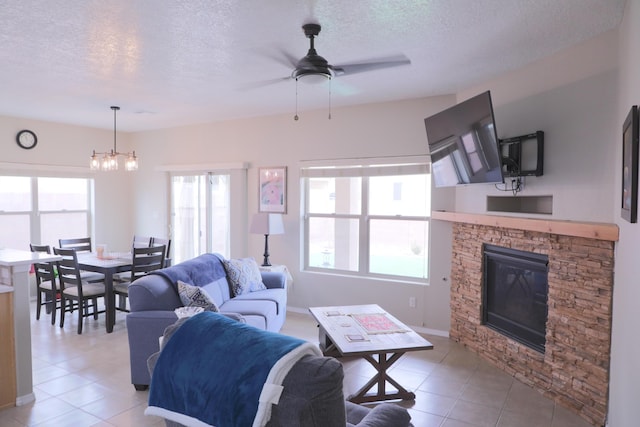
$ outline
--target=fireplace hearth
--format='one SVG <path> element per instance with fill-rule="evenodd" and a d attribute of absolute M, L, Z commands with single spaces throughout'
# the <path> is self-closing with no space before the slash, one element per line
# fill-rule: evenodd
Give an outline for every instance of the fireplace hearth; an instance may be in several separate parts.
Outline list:
<path fill-rule="evenodd" d="M 486 244 L 483 247 L 483 291 L 482 322 L 487 326 L 539 352 L 544 354 L 547 316 L 548 282 L 547 276 L 548 264 L 548 255 L 540 254 L 492 245 Z"/>

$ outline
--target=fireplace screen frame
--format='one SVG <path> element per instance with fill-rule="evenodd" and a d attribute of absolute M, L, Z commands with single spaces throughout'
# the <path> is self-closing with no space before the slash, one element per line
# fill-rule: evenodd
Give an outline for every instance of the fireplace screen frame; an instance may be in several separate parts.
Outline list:
<path fill-rule="evenodd" d="M 482 310 L 481 323 L 486 326 L 535 350 L 544 354 L 546 342 L 546 324 L 548 320 L 548 255 L 530 252 L 487 244 L 483 244 L 482 303 Z M 519 325 L 514 321 L 505 316 L 489 311 L 490 304 L 488 288 L 489 264 L 497 260 L 506 261 L 511 265 L 531 271 L 544 272 L 547 278 L 546 282 L 544 331 L 539 332 L 524 325 Z"/>

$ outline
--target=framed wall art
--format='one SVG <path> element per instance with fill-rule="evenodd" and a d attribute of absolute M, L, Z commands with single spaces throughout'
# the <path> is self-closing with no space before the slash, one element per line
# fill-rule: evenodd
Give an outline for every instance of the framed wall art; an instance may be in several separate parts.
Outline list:
<path fill-rule="evenodd" d="M 259 212 L 283 213 L 284 215 L 287 211 L 287 171 L 286 167 L 267 167 L 259 169 Z"/>
<path fill-rule="evenodd" d="M 639 137 L 638 108 L 634 105 L 631 109 L 623 124 L 623 139 L 622 186 L 622 191 L 621 214 L 622 218 L 632 223 L 637 223 L 638 184 L 638 153 Z"/>

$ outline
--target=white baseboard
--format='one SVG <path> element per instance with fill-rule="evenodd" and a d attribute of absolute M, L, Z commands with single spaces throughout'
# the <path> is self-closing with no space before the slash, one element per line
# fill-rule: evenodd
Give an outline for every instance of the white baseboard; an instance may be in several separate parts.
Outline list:
<path fill-rule="evenodd" d="M 449 338 L 449 331 L 445 331 L 416 326 L 408 325 L 416 332 L 428 335 L 432 335 L 437 336 Z"/>
<path fill-rule="evenodd" d="M 30 403 L 36 400 L 35 395 L 34 393 L 30 393 L 30 394 L 22 396 L 17 396 L 16 401 L 16 406 L 22 406 Z"/>
<path fill-rule="evenodd" d="M 287 311 L 295 312 L 296 313 L 301 314 L 305 314 L 311 317 L 311 315 L 308 309 L 304 308 L 302 308 L 287 306 Z"/>

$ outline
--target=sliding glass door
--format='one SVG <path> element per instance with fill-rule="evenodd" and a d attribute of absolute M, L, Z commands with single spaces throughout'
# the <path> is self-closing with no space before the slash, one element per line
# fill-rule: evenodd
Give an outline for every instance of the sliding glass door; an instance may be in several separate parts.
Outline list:
<path fill-rule="evenodd" d="M 230 246 L 230 175 L 210 173 L 193 175 L 171 175 L 171 222 L 175 264 L 206 252 L 217 252 L 229 258 Z"/>

